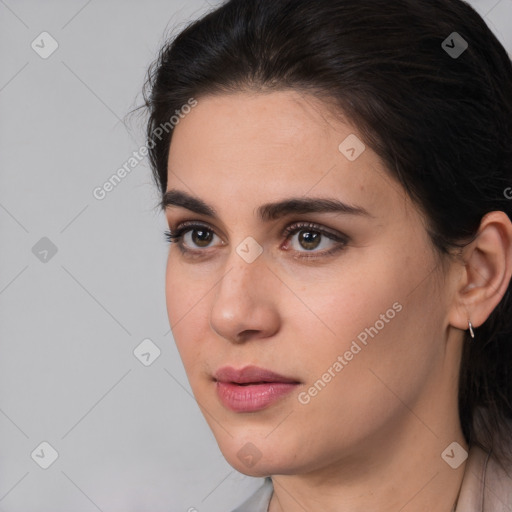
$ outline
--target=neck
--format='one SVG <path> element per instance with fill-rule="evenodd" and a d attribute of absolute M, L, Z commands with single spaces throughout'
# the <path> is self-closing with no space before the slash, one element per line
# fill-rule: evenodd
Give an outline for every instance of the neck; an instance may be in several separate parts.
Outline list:
<path fill-rule="evenodd" d="M 404 415 L 404 421 L 381 430 L 371 439 L 364 439 L 364 446 L 357 447 L 353 454 L 342 456 L 335 464 L 307 473 L 292 475 L 276 475 L 272 477 L 274 489 L 268 512 L 301 512 L 313 510 L 322 510 L 326 512 L 361 512 L 370 510 L 381 512 L 452 512 L 461 486 L 466 460 L 454 469 L 440 456 L 454 440 L 468 452 L 468 447 L 461 430 L 458 415 L 453 414 L 448 423 L 434 404 L 430 415 L 424 408 L 419 416 L 408 410 Z M 456 448 L 455 453 L 449 452 L 447 460 L 454 463 L 458 455 Z"/>

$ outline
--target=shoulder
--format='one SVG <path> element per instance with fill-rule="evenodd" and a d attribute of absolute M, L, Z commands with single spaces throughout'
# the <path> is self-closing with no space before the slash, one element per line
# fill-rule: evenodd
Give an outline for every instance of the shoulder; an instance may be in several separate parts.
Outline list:
<path fill-rule="evenodd" d="M 230 512 L 267 512 L 270 501 L 273 491 L 273 485 L 270 477 L 266 477 L 262 485 L 245 501 L 235 509 Z"/>

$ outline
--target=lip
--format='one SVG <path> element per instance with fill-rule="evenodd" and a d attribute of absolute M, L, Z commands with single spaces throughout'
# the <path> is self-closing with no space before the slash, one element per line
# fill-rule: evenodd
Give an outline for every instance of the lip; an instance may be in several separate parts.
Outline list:
<path fill-rule="evenodd" d="M 222 382 L 229 382 L 238 384 L 259 383 L 272 383 L 276 382 L 287 383 L 298 383 L 297 379 L 286 377 L 271 371 L 255 366 L 250 365 L 240 369 L 236 369 L 230 366 L 226 366 L 219 369 L 214 375 L 214 380 Z"/>
<path fill-rule="evenodd" d="M 292 392 L 300 382 L 295 379 L 283 376 L 272 371 L 254 366 L 247 366 L 241 369 L 226 366 L 221 368 L 215 373 L 214 378 L 216 385 L 217 394 L 224 406 L 236 412 L 255 412 L 263 409 Z"/>

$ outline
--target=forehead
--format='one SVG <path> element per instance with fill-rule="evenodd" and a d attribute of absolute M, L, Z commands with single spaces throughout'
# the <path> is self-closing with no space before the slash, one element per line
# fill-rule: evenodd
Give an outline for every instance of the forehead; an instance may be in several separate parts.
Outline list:
<path fill-rule="evenodd" d="M 280 91 L 269 93 L 236 93 L 198 98 L 198 104 L 174 129 L 168 160 L 168 189 L 181 189 L 200 197 L 208 198 L 208 203 L 215 203 L 220 209 L 234 206 L 233 199 L 252 207 L 285 197 L 329 195 L 349 203 L 358 202 L 389 209 L 389 203 L 404 195 L 396 183 L 390 183 L 390 178 L 376 154 L 362 143 L 358 130 L 317 98 L 294 91 Z M 347 150 L 347 142 L 357 150 L 356 159 L 349 159 L 342 149 Z"/>
<path fill-rule="evenodd" d="M 175 127 L 171 145 L 170 158 L 180 157 L 180 150 L 203 149 L 196 156 L 200 158 L 207 155 L 217 160 L 228 159 L 232 154 L 244 160 L 248 160 L 249 156 L 258 157 L 257 162 L 279 156 L 294 159 L 323 152 L 335 156 L 338 149 L 336 142 L 345 134 L 354 133 L 354 128 L 341 122 L 332 116 L 327 107 L 314 97 L 290 90 L 270 93 L 236 93 L 202 97 L 198 99 L 198 105 Z M 261 148 L 266 148 L 264 154 L 260 153 Z"/>

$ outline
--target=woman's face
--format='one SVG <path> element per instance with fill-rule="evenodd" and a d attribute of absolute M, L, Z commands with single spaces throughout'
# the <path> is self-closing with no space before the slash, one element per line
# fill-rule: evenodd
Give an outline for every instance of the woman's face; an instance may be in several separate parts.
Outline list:
<path fill-rule="evenodd" d="M 456 396 L 455 357 L 446 356 L 450 282 L 439 279 L 441 270 L 419 212 L 369 147 L 361 147 L 357 128 L 331 115 L 333 111 L 313 97 L 290 91 L 268 93 L 240 93 L 198 98 L 198 104 L 175 128 L 169 154 L 168 191 L 179 191 L 210 207 L 199 211 L 195 202 L 184 204 L 177 194 L 168 197 L 167 219 L 173 234 L 188 223 L 180 243 L 170 247 L 166 279 L 167 306 L 172 332 L 197 401 L 227 461 L 240 472 L 255 476 L 309 472 L 389 446 L 398 433 L 425 426 L 438 426 L 438 403 L 454 401 Z M 253 384 L 218 383 L 215 376 L 225 366 L 239 370 L 252 365 L 292 380 L 288 384 L 261 374 L 245 375 Z M 345 203 L 345 207 L 321 209 L 318 200 Z M 281 208 L 268 206 L 294 200 Z M 227 373 L 224 378 L 232 382 L 237 376 Z"/>

